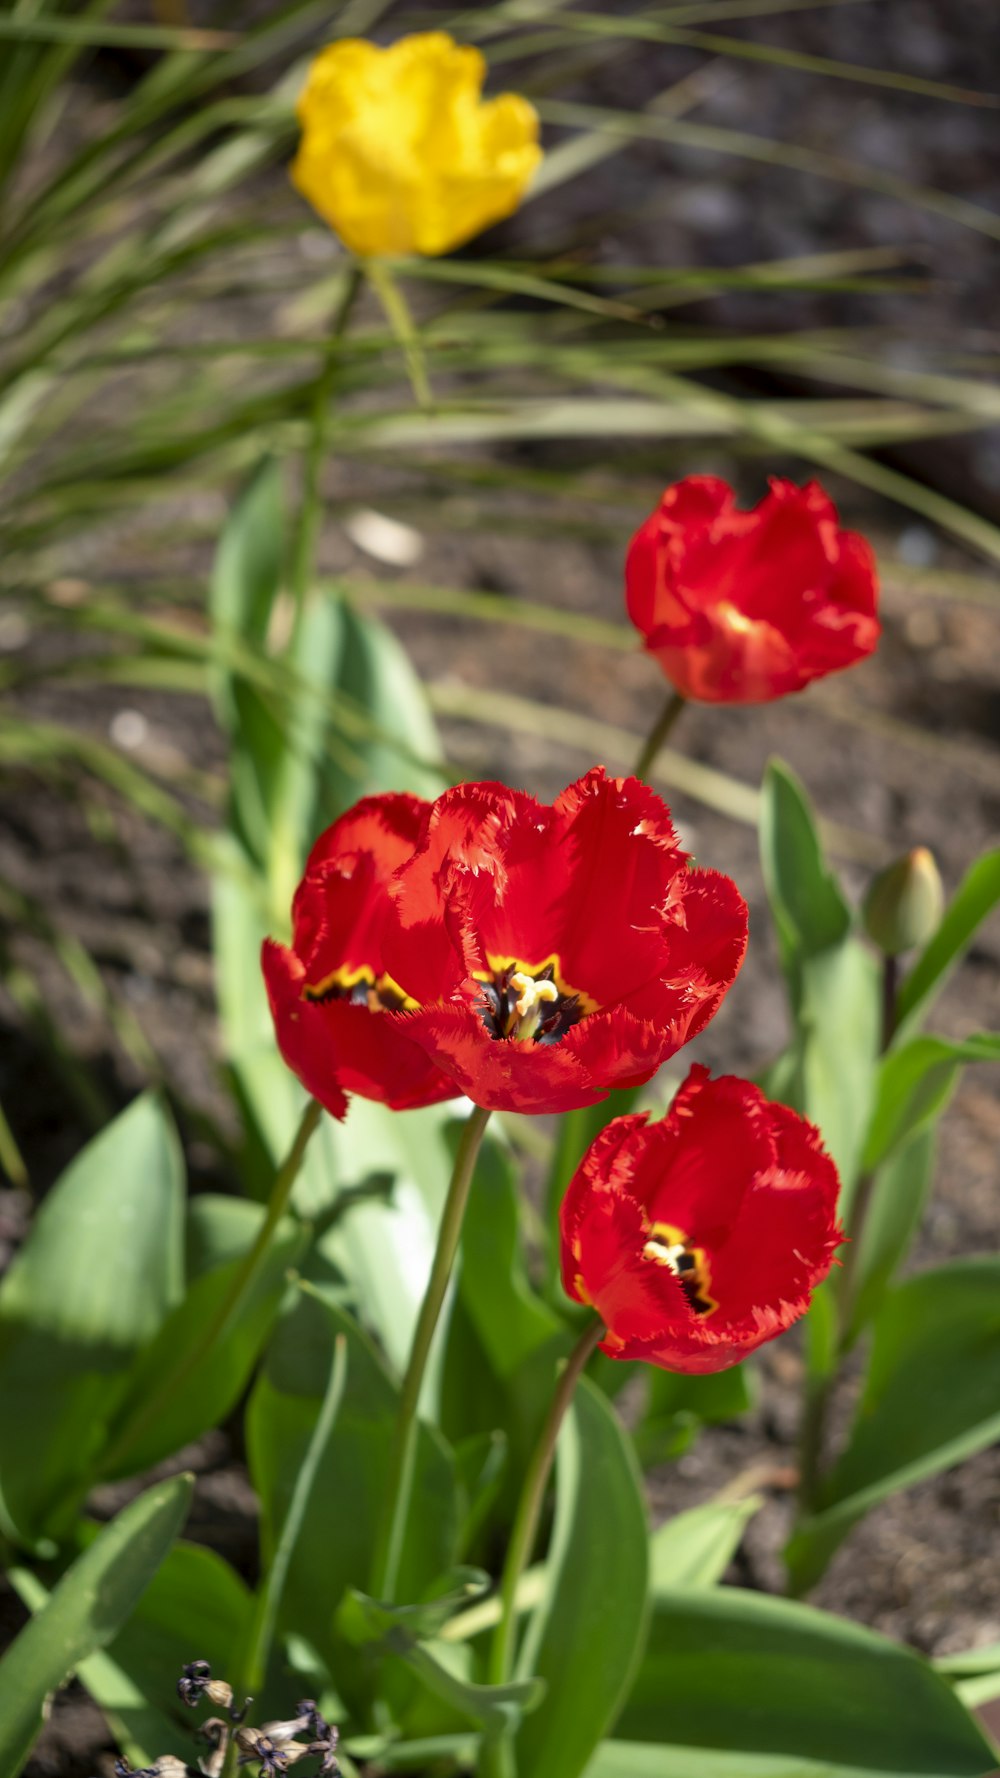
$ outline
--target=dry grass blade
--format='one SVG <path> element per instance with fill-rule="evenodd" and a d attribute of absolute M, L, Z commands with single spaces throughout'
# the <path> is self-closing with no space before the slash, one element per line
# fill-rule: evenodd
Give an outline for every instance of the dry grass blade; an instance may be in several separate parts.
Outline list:
<path fill-rule="evenodd" d="M 447 680 L 432 683 L 427 690 L 433 710 L 441 716 L 531 735 L 556 746 L 611 762 L 627 771 L 633 764 L 645 739 L 642 735 L 569 710 L 509 694 Z M 665 747 L 659 754 L 652 779 L 722 815 L 753 827 L 759 823 L 760 791 L 725 773 Z M 877 838 L 837 823 L 821 823 L 827 845 L 837 856 L 871 864 L 882 864 L 887 856 L 886 843 Z"/>

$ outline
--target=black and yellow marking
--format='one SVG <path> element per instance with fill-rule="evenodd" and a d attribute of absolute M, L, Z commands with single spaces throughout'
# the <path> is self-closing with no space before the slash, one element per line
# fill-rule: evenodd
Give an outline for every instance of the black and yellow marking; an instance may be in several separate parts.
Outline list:
<path fill-rule="evenodd" d="M 699 1315 L 709 1315 L 718 1308 L 718 1301 L 711 1296 L 711 1280 L 709 1264 L 704 1249 L 692 1244 L 685 1233 L 673 1225 L 657 1222 L 651 1225 L 643 1250 L 643 1257 L 670 1270 L 677 1279 L 692 1309 Z"/>
<path fill-rule="evenodd" d="M 411 997 L 386 973 L 377 976 L 368 964 L 353 967 L 344 964 L 316 983 L 306 983 L 301 994 L 306 1001 L 317 1003 L 346 999 L 352 1004 L 367 1005 L 371 1011 L 415 1010 L 420 1003 Z"/>

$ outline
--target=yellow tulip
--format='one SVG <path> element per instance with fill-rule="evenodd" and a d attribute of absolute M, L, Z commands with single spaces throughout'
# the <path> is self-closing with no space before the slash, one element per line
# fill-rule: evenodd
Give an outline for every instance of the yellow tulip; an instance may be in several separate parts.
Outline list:
<path fill-rule="evenodd" d="M 541 157 L 537 114 L 527 100 L 509 92 L 487 101 L 480 99 L 486 64 L 476 49 L 457 45 L 445 32 L 407 35 L 385 50 L 363 40 L 344 39 L 327 46 L 314 61 L 296 110 L 304 133 L 290 174 L 295 185 L 352 251 L 361 256 L 392 254 L 442 255 L 515 210 Z"/>

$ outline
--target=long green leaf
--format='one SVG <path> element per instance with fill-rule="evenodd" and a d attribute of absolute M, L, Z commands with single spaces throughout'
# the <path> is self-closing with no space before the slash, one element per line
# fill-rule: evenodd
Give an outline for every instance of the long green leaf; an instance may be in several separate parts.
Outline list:
<path fill-rule="evenodd" d="M 907 1280 L 888 1293 L 874 1321 L 874 1340 L 867 1378 L 848 1445 L 821 1492 L 820 1511 L 798 1527 L 785 1553 L 795 1585 L 801 1589 L 813 1585 L 838 1544 L 867 1510 L 893 1492 L 956 1463 L 1000 1437 L 1000 1259 L 959 1260 Z"/>
<path fill-rule="evenodd" d="M 876 1101 L 866 1142 L 862 1165 L 869 1172 L 882 1165 L 898 1148 L 936 1119 L 947 1105 L 965 1062 L 1000 1060 L 1000 1036 L 980 1034 L 958 1041 L 922 1035 L 891 1051 L 881 1062 Z"/>
<path fill-rule="evenodd" d="M 662 1593 L 656 1600 L 646 1655 L 626 1706 L 616 1725 L 616 1764 L 592 1766 L 588 1778 L 629 1772 L 626 1749 L 632 1744 L 662 1743 L 663 1767 L 638 1763 L 635 1775 L 657 1771 L 752 1778 L 750 1774 L 802 1775 L 892 1773 L 904 1778 L 985 1778 L 994 1756 L 974 1722 L 938 1675 L 914 1652 L 845 1620 L 769 1596 L 724 1587 Z M 685 1769 L 678 1760 L 681 1747 L 691 1762 Z"/>
<path fill-rule="evenodd" d="M 763 1496 L 752 1495 L 743 1500 L 710 1502 L 674 1515 L 658 1528 L 651 1539 L 650 1550 L 651 1585 L 654 1595 L 713 1585 L 720 1581 L 740 1544 L 745 1527 L 763 1504 Z"/>
<path fill-rule="evenodd" d="M 16 1778 L 42 1724 L 45 1701 L 89 1655 L 104 1647 L 121 1628 L 169 1551 L 182 1526 L 191 1497 L 193 1478 L 184 1474 L 156 1485 L 127 1506 L 65 1574 L 41 1612 L 25 1627 L 0 1662 L 0 1778 Z"/>
<path fill-rule="evenodd" d="M 636 1462 L 612 1409 L 600 1393 L 584 1378 L 560 1440 L 557 1462 L 556 1514 L 546 1568 L 545 1594 L 529 1623 L 518 1657 L 517 1674 L 542 1676 L 548 1688 L 540 1705 L 526 1720 L 517 1738 L 517 1768 L 520 1778 L 579 1778 L 602 1734 L 606 1732 L 628 1690 L 644 1640 L 647 1618 L 648 1540 L 645 1509 Z"/>
<path fill-rule="evenodd" d="M 319 1414 L 296 1479 L 289 1505 L 269 1567 L 258 1588 L 247 1651 L 242 1663 L 245 1689 L 255 1694 L 264 1683 L 279 1609 L 292 1557 L 301 1532 L 314 1485 L 343 1396 L 346 1376 L 347 1352 L 345 1335 L 335 1336 L 333 1361 Z"/>
<path fill-rule="evenodd" d="M 6 1503 L 22 1535 L 31 1542 L 47 1530 L 63 1530 L 65 1514 L 96 1477 L 109 1420 L 119 1402 L 131 1364 L 180 1300 L 183 1288 L 183 1164 L 176 1135 L 161 1101 L 151 1096 L 140 1098 L 81 1153 L 45 1200 L 32 1233 L 0 1288 L 0 1417 L 6 1430 L 0 1445 L 0 1483 Z"/>
<path fill-rule="evenodd" d="M 191 1724 L 179 1721 L 173 1707 L 173 1681 L 196 1650 L 218 1675 L 233 1674 L 238 1646 L 252 1600 L 247 1586 L 215 1550 L 181 1541 L 173 1545 L 121 1630 L 106 1648 L 85 1658 L 78 1671 L 82 1683 L 108 1719 L 122 1750 L 136 1767 L 147 1765 L 166 1753 L 185 1760 L 191 1756 Z M 40 1609 L 49 1595 L 36 1573 L 19 1569 L 15 1580 L 18 1592 L 34 1611 Z M 196 1637 L 192 1621 L 192 1602 L 197 1601 Z"/>

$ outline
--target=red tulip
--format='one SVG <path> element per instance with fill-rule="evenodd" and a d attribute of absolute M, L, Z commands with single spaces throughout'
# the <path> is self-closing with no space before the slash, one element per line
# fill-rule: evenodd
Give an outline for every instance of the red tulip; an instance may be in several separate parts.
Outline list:
<path fill-rule="evenodd" d="M 827 1275 L 842 1234 L 836 1219 L 839 1178 L 815 1128 L 788 1108 L 768 1101 L 757 1087 L 733 1076 L 711 1081 L 705 1068 L 694 1066 L 662 1121 L 650 1125 L 642 1114 L 614 1119 L 590 1147 L 568 1188 L 560 1212 L 563 1284 L 572 1298 L 593 1305 L 608 1329 L 601 1348 L 612 1358 L 644 1360 L 683 1373 L 709 1373 L 733 1365 L 805 1313 L 813 1288 Z"/>
<path fill-rule="evenodd" d="M 410 1040 L 395 1011 L 408 1004 L 406 995 L 386 972 L 383 951 L 384 926 L 392 911 L 387 888 L 395 870 L 411 856 L 429 804 L 406 794 L 364 798 L 327 830 L 315 844 L 293 904 L 293 941 L 290 949 L 268 940 L 263 947 L 262 965 L 278 1042 L 284 1060 L 315 1098 L 338 1118 L 346 1114 L 345 1089 L 400 1110 L 435 1103 L 460 1092 L 453 1080 L 439 1072 L 424 1050 Z"/>
<path fill-rule="evenodd" d="M 839 528 L 836 508 L 817 482 L 801 487 L 772 477 L 769 494 L 751 512 L 736 509 L 734 492 L 720 478 L 692 476 L 666 489 L 659 506 L 633 537 L 626 560 L 627 611 L 669 680 L 686 698 L 719 703 L 767 702 L 803 688 L 811 680 L 850 666 L 871 653 L 878 643 L 877 582 L 874 554 L 862 536 Z"/>
<path fill-rule="evenodd" d="M 737 973 L 746 945 L 746 906 L 732 881 L 716 872 L 690 869 L 662 800 L 636 779 L 609 780 L 599 768 L 571 786 L 549 807 L 498 784 L 472 784 L 447 791 L 432 806 L 379 797 L 359 806 L 372 822 L 384 803 L 406 804 L 366 877 L 346 872 L 342 822 L 318 845 L 296 900 L 294 950 L 268 947 L 265 963 L 282 1054 L 312 1092 L 332 1083 L 396 1104 L 417 1104 L 463 1092 L 485 1108 L 550 1113 L 594 1103 L 612 1087 L 646 1082 L 664 1061 L 707 1024 Z M 345 1004 L 345 994 L 360 970 L 368 987 L 363 1005 Z M 406 1095 L 394 1082 L 405 1061 Z"/>

